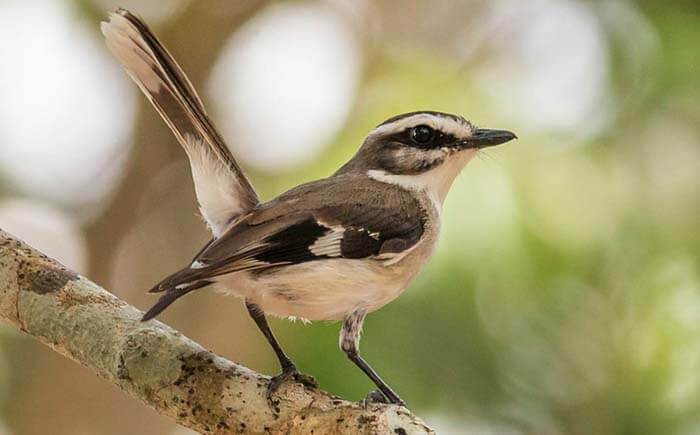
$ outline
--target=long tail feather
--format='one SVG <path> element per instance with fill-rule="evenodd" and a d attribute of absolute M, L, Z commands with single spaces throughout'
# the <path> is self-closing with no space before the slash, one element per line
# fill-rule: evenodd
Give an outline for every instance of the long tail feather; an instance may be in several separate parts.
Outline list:
<path fill-rule="evenodd" d="M 181 297 L 189 293 L 190 292 L 211 284 L 211 281 L 200 281 L 185 287 L 177 288 L 172 288 L 166 291 L 166 292 L 144 315 L 141 320 L 144 322 L 153 319 L 174 302 Z"/>
<path fill-rule="evenodd" d="M 108 47 L 161 116 L 189 156 L 196 193 L 201 212 L 215 236 L 219 238 L 233 218 L 253 208 L 259 201 L 256 193 L 206 113 L 203 105 L 192 84 L 175 60 L 143 21 L 123 8 L 109 15 L 109 22 L 103 22 L 101 26 Z"/>

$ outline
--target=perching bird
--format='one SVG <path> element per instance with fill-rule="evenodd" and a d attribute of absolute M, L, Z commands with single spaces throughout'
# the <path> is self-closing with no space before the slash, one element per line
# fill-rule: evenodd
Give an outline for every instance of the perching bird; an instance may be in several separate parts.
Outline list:
<path fill-rule="evenodd" d="M 244 299 L 248 312 L 273 348 L 283 369 L 281 374 L 272 378 L 267 394 L 272 394 L 288 378 L 308 382 L 281 348 L 267 323 L 266 314 L 312 320 L 343 320 L 339 347 L 375 383 L 391 404 L 405 404 L 359 354 L 359 342 L 364 316 L 393 300 L 404 291 L 433 253 L 438 237 L 443 202 L 455 177 L 481 148 L 504 143 L 517 137 L 508 131 L 477 128 L 460 116 L 428 111 L 407 113 L 390 118 L 371 131 L 357 153 L 331 177 L 300 185 L 263 204 L 205 112 L 202 102 L 189 80 L 166 49 L 138 17 L 120 8 L 101 27 L 108 47 L 164 119 L 188 155 L 200 210 L 214 237 L 187 266 L 169 276 L 150 290 L 164 295 L 142 318 L 149 321 L 183 295 L 212 284 Z"/>

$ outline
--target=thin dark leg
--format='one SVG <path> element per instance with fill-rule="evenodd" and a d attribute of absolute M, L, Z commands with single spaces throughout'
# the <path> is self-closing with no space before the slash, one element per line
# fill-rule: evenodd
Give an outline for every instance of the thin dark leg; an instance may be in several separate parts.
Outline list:
<path fill-rule="evenodd" d="M 281 347 L 269 326 L 269 325 L 263 312 L 253 303 L 247 300 L 245 301 L 246 307 L 250 315 L 273 349 L 280 363 L 282 370 L 285 371 L 291 369 L 296 370 L 294 363 L 291 360 L 285 353 Z"/>
<path fill-rule="evenodd" d="M 306 386 L 314 388 L 317 387 L 316 381 L 310 376 L 299 373 L 295 365 L 285 353 L 271 330 L 264 314 L 260 308 L 250 301 L 246 300 L 246 307 L 250 315 L 273 349 L 280 363 L 283 372 L 271 378 L 267 393 L 268 399 L 271 400 L 271 397 L 284 382 L 292 378 Z"/>
<path fill-rule="evenodd" d="M 350 360 L 364 372 L 375 384 L 389 401 L 391 403 L 405 406 L 405 403 L 376 372 L 359 354 L 359 342 L 362 325 L 366 313 L 363 311 L 358 311 L 345 318 L 341 332 L 340 341 L 340 346 Z"/>
<path fill-rule="evenodd" d="M 375 384 L 391 403 L 405 406 L 405 403 L 391 388 L 372 368 L 359 354 L 346 352 L 348 358 L 356 364 Z"/>

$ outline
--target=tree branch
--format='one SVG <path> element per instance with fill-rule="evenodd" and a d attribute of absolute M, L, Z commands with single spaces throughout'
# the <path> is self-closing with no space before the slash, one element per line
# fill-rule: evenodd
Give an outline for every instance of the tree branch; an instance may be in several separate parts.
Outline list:
<path fill-rule="evenodd" d="M 173 329 L 157 321 L 140 323 L 141 312 L 90 281 L 0 230 L 0 317 L 65 356 L 87 367 L 131 396 L 185 426 L 203 433 L 272 433 L 295 434 L 307 433 L 370 434 L 428 434 L 434 432 L 405 408 L 392 405 L 373 404 L 365 405 L 344 401 L 318 389 L 309 389 L 297 384 L 287 384 L 280 389 L 273 403 L 267 401 L 265 394 L 269 378 L 211 353 Z"/>

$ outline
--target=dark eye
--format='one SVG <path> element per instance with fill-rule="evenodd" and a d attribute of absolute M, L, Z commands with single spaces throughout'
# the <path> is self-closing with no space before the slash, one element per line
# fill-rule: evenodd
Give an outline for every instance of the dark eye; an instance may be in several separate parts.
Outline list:
<path fill-rule="evenodd" d="M 411 137 L 413 141 L 419 144 L 424 145 L 430 143 L 434 139 L 435 135 L 435 131 L 430 127 L 426 125 L 421 125 L 414 127 L 411 131 Z"/>

